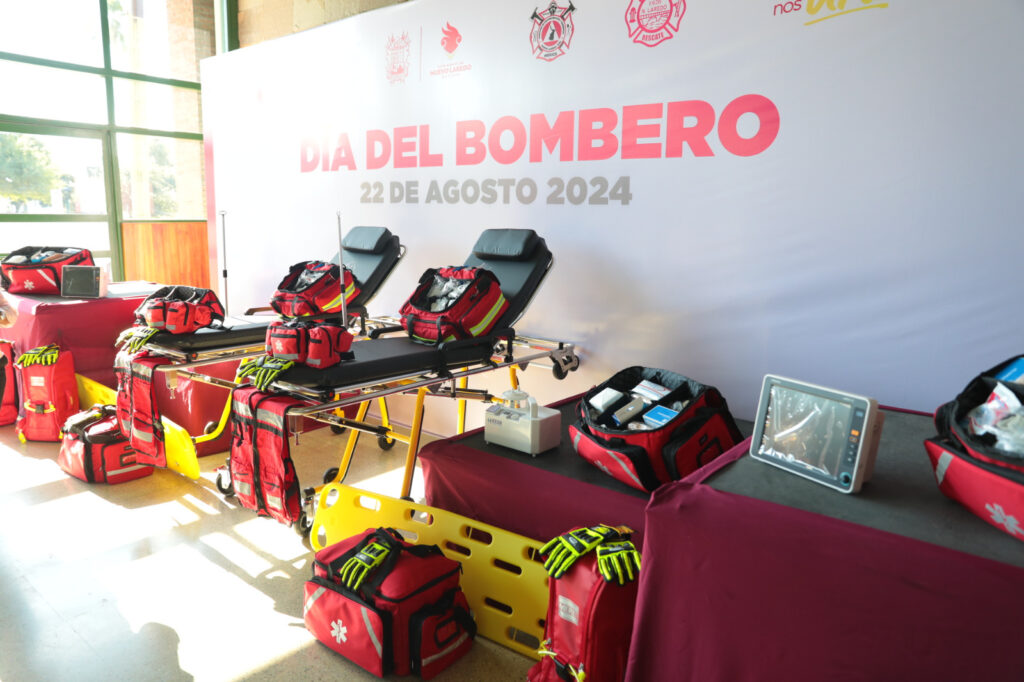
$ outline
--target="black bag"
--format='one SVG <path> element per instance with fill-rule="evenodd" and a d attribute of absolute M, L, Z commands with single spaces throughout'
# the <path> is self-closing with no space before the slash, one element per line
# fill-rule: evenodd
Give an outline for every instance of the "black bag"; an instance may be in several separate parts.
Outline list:
<path fill-rule="evenodd" d="M 621 371 L 586 393 L 577 406 L 577 421 L 569 427 L 570 438 L 577 453 L 609 475 L 639 490 L 651 491 L 666 482 L 679 479 L 709 462 L 743 439 L 725 401 L 717 389 L 671 371 L 634 366 Z M 664 423 L 641 430 L 629 430 L 629 422 L 644 423 L 643 416 L 661 407 L 679 412 Z M 669 390 L 663 396 L 647 401 L 638 401 L 630 393 L 644 380 Z M 598 413 L 589 401 L 607 388 L 623 394 Z M 614 416 L 632 403 L 636 412 L 629 421 L 617 424 Z"/>

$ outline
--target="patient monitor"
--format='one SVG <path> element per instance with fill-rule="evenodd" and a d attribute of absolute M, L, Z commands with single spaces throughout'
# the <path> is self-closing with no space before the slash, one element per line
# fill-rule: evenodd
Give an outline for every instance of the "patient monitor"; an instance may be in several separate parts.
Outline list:
<path fill-rule="evenodd" d="M 874 399 L 772 375 L 765 375 L 762 386 L 750 451 L 751 457 L 844 493 L 856 493 L 871 476 L 884 417 Z"/>

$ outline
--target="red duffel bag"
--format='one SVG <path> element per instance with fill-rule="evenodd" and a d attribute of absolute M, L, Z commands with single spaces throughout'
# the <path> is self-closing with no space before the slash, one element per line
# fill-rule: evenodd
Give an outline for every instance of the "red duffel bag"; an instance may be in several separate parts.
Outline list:
<path fill-rule="evenodd" d="M 341 311 L 341 270 L 338 265 L 321 261 L 304 261 L 291 266 L 288 273 L 279 284 L 269 304 L 279 315 L 289 318 L 319 315 Z M 351 302 L 360 292 L 351 271 L 345 267 L 344 274 L 345 302 Z"/>
<path fill-rule="evenodd" d="M 400 309 L 401 323 L 413 340 L 432 344 L 487 335 L 508 308 L 508 303 L 494 274 L 485 268 L 451 266 L 438 269 L 429 269 L 421 276 L 417 288 Z"/>
<path fill-rule="evenodd" d="M 173 334 L 193 333 L 199 329 L 223 322 L 225 311 L 217 296 L 212 290 L 178 285 L 163 287 L 154 292 L 145 299 L 135 311 L 136 323 Z"/>
<path fill-rule="evenodd" d="M 460 563 L 445 557 L 437 545 L 414 545 L 404 541 L 395 529 L 371 529 L 316 552 L 312 579 L 305 583 L 303 615 L 306 626 L 323 644 L 377 676 L 418 674 L 424 679 L 430 679 L 456 661 L 471 648 L 477 630 L 460 585 Z M 368 572 L 362 583 L 353 591 L 343 583 L 344 568 L 349 561 L 366 560 L 383 553 L 383 560 Z"/>
<path fill-rule="evenodd" d="M 1024 540 L 1024 410 L 1015 414 L 1013 403 L 1024 404 L 1024 384 L 1018 383 L 1024 372 L 1024 355 L 1009 359 L 975 377 L 955 399 L 938 407 L 934 417 L 938 435 L 924 443 L 940 491 L 992 525 L 1020 540 Z M 1007 420 L 1016 422 L 1021 439 L 1014 439 L 1014 431 Z"/>
<path fill-rule="evenodd" d="M 268 355 L 319 369 L 330 367 L 354 356 L 350 350 L 353 339 L 351 333 L 342 325 L 328 321 L 276 320 L 268 326 L 266 337 L 266 351 Z"/>
<path fill-rule="evenodd" d="M 44 295 L 61 295 L 62 268 L 67 265 L 88 266 L 94 265 L 92 254 L 88 249 L 73 247 L 46 247 L 28 246 L 13 251 L 0 262 L 0 279 L 4 288 L 13 293 Z"/>

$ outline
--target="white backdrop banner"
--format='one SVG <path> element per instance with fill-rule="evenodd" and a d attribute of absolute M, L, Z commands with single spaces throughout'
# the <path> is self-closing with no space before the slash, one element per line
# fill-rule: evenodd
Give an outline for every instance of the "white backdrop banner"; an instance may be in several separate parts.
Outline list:
<path fill-rule="evenodd" d="M 362 224 L 388 226 L 408 246 L 408 256 L 370 307 L 374 314 L 394 313 L 427 267 L 462 263 L 482 228 L 534 228 L 555 254 L 555 267 L 521 323 L 520 332 L 577 342 L 584 360 L 577 383 L 589 385 L 630 364 L 667 368 L 720 387 L 738 417 L 752 417 L 762 376 L 768 371 L 873 396 L 886 404 L 931 412 L 977 372 L 1021 350 L 1024 326 L 1014 292 L 1024 290 L 1022 92 L 1024 7 L 1018 0 L 911 2 L 907 0 L 716 0 L 560 0 L 541 6 L 532 1 L 416 0 L 206 60 L 201 69 L 212 220 L 225 211 L 231 310 L 264 304 L 291 263 L 337 252 L 336 212 L 345 228 Z"/>

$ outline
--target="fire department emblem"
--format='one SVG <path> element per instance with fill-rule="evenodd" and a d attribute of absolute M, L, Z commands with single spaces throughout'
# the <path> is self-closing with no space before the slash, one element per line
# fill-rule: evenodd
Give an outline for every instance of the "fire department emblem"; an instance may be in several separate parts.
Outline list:
<path fill-rule="evenodd" d="M 407 32 L 397 36 L 388 36 L 385 47 L 386 59 L 385 63 L 387 80 L 393 84 L 404 83 L 409 73 L 410 47 L 411 41 Z"/>
<path fill-rule="evenodd" d="M 625 16 L 630 38 L 636 43 L 653 47 L 671 38 L 678 32 L 680 23 L 686 8 L 685 0 L 630 0 Z"/>
<path fill-rule="evenodd" d="M 567 7 L 558 6 L 554 1 L 544 10 L 535 10 L 532 16 L 533 23 L 530 36 L 532 51 L 536 58 L 550 62 L 566 53 L 570 45 L 574 30 L 572 14 L 576 9 L 570 0 Z"/>

